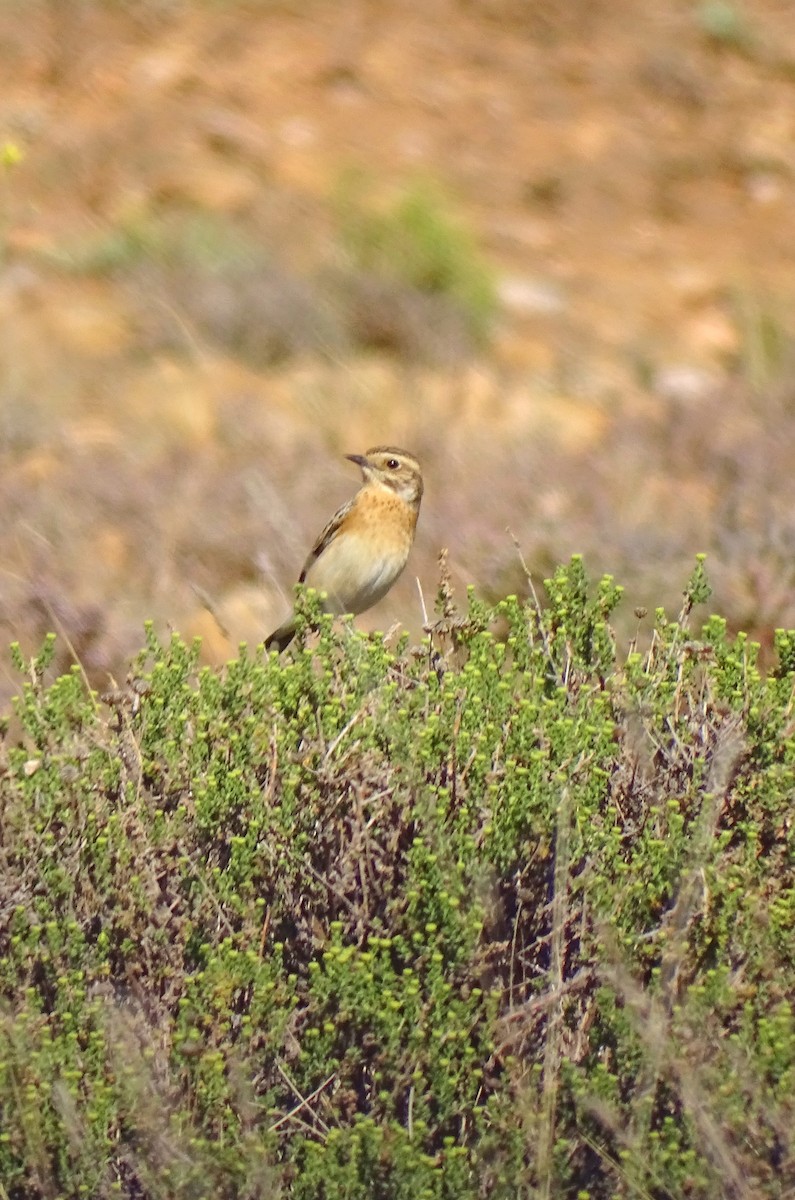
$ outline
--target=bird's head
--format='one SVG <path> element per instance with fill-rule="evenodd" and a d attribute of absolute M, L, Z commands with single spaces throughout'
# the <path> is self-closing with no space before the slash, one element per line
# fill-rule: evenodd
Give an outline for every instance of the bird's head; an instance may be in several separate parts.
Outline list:
<path fill-rule="evenodd" d="M 368 450 L 365 455 L 351 455 L 345 456 L 361 468 L 365 481 L 376 483 L 393 491 L 408 503 L 419 505 L 423 492 L 423 478 L 418 460 L 410 452 L 394 447 L 377 446 Z"/>

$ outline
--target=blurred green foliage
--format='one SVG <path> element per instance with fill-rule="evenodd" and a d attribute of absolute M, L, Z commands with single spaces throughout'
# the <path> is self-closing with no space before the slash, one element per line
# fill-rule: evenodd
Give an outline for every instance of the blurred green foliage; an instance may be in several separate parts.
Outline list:
<path fill-rule="evenodd" d="M 377 201 L 372 194 L 372 185 L 361 172 L 351 171 L 341 181 L 337 202 L 342 244 L 353 268 L 371 275 L 405 284 L 421 293 L 443 297 L 452 302 L 468 323 L 470 333 L 482 342 L 489 335 L 498 305 L 495 272 L 488 266 L 472 234 L 463 221 L 454 215 L 453 205 L 440 186 L 427 179 L 415 180 L 388 201 Z"/>

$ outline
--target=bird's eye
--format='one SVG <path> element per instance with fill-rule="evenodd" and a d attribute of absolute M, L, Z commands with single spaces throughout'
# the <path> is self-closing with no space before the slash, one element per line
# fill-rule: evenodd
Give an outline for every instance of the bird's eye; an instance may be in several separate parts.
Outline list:
<path fill-rule="evenodd" d="M 391 470 L 397 470 L 400 466 L 399 460 L 395 458 L 391 458 L 386 463 L 387 467 Z"/>

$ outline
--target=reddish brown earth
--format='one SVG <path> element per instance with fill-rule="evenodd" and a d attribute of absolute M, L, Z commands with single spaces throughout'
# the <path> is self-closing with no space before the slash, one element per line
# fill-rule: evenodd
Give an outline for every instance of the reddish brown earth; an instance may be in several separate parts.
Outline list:
<path fill-rule="evenodd" d="M 708 550 L 718 609 L 768 642 L 774 626 L 795 623 L 792 342 L 795 253 L 795 13 L 789 0 L 718 3 L 576 0 L 564 6 L 506 0 L 419 3 L 237 2 L 7 0 L 0 10 L 0 144 L 8 148 L 0 208 L 0 342 L 5 367 L 0 395 L 0 607 L 3 641 L 19 636 L 29 648 L 47 627 L 58 627 L 97 683 L 122 670 L 146 616 L 204 636 L 209 660 L 229 656 L 240 637 L 258 641 L 276 619 L 312 536 L 355 483 L 338 456 L 377 441 L 405 442 L 425 459 L 428 489 L 411 572 L 364 624 L 377 628 L 398 619 L 417 633 L 422 621 L 416 578 L 431 603 L 438 549 L 449 545 L 454 579 L 490 594 L 524 584 L 509 526 L 535 579 L 575 551 L 627 583 L 632 604 L 675 606 L 695 552 Z M 318 295 L 339 253 L 339 180 L 349 168 L 365 169 L 377 202 L 422 176 L 438 179 L 498 275 L 503 307 L 490 349 L 430 365 L 386 353 L 320 352 L 305 328 L 304 285 Z M 289 348 L 274 361 L 256 351 L 274 333 L 241 284 L 219 294 L 212 271 L 173 278 L 148 268 L 147 229 L 164 216 L 196 234 L 199 260 L 207 228 L 248 239 L 274 262 L 271 304 Z"/>

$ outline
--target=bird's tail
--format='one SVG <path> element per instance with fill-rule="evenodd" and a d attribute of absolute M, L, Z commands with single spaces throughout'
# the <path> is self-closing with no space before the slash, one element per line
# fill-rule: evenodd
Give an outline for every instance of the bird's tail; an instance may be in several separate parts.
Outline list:
<path fill-rule="evenodd" d="M 292 617 L 287 620 L 269 635 L 265 642 L 265 649 L 269 651 L 274 648 L 278 653 L 282 653 L 292 641 L 295 635 L 295 625 Z"/>

